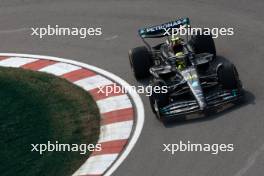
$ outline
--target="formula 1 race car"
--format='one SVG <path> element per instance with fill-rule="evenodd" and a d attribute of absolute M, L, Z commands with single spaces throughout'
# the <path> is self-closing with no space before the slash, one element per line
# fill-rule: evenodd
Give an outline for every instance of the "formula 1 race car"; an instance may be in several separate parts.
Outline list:
<path fill-rule="evenodd" d="M 175 21 L 152 27 L 139 29 L 138 33 L 146 45 L 134 48 L 129 51 L 129 60 L 136 79 L 142 79 L 151 76 L 150 85 L 154 87 L 161 87 L 165 86 L 167 90 L 166 93 L 162 92 L 153 91 L 150 97 L 150 102 L 152 110 L 161 121 L 166 122 L 172 119 L 177 119 L 196 112 L 205 112 L 218 109 L 224 105 L 229 103 L 233 103 L 240 99 L 242 95 L 242 84 L 240 80 L 235 66 L 229 61 L 223 58 L 216 57 L 216 51 L 214 42 L 211 35 L 200 34 L 188 36 L 184 39 L 167 34 L 168 29 L 176 29 L 184 25 L 189 25 L 189 18 L 183 18 Z M 152 47 L 145 39 L 148 38 L 160 38 L 167 37 L 166 41 Z"/>

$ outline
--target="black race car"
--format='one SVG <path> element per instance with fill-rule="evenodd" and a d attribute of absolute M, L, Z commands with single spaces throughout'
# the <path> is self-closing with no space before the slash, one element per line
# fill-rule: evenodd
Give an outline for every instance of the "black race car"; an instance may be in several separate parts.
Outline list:
<path fill-rule="evenodd" d="M 216 57 L 216 51 L 214 42 L 211 35 L 207 35 L 201 34 L 193 36 L 187 36 L 185 40 L 180 39 L 180 44 L 181 50 L 177 53 L 173 53 L 172 48 L 170 51 L 170 42 L 166 41 L 152 47 L 146 42 L 145 38 L 152 38 L 171 37 L 164 32 L 169 29 L 178 28 L 183 25 L 189 25 L 189 18 L 183 18 L 175 21 L 152 27 L 139 29 L 139 35 L 147 46 L 142 46 L 134 48 L 129 51 L 129 60 L 136 79 L 142 79 L 151 76 L 150 84 L 154 87 L 166 87 L 166 92 L 161 92 L 153 91 L 150 97 L 150 103 L 153 111 L 160 120 L 164 122 L 173 119 L 181 118 L 196 112 L 206 112 L 218 109 L 228 103 L 233 103 L 240 99 L 242 95 L 242 85 L 235 66 L 229 61 L 223 58 Z"/>

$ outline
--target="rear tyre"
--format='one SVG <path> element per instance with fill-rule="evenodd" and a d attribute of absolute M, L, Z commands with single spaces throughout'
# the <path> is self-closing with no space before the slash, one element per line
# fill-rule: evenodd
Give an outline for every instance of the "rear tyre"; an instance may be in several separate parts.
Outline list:
<path fill-rule="evenodd" d="M 191 46 L 193 47 L 194 51 L 196 54 L 205 53 L 210 53 L 214 55 L 215 58 L 216 54 L 216 50 L 214 41 L 211 35 L 196 35 L 195 37 L 194 35 L 190 41 Z"/>
<path fill-rule="evenodd" d="M 222 85 L 224 89 L 240 89 L 242 87 L 240 82 L 238 73 L 236 67 L 235 68 L 234 64 L 228 62 L 224 62 L 219 68 L 217 71 L 218 76 L 220 84 Z"/>
<path fill-rule="evenodd" d="M 147 77 L 150 75 L 149 70 L 152 65 L 152 61 L 150 52 L 148 50 L 145 46 L 140 46 L 142 47 L 137 47 L 130 50 L 129 53 L 129 58 L 130 64 L 136 78 L 137 79 L 142 79 Z"/>

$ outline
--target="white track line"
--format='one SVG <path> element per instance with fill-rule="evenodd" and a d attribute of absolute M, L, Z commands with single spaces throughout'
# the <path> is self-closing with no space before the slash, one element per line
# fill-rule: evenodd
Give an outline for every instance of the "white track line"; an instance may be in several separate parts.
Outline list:
<path fill-rule="evenodd" d="M 65 63 L 58 63 L 48 66 L 45 67 L 37 71 L 40 71 L 56 75 L 57 76 L 58 76 L 74 71 L 80 69 L 80 67 L 73 65 Z"/>
<path fill-rule="evenodd" d="M 262 154 L 263 154 L 264 150 L 264 144 L 262 144 L 259 149 L 255 151 L 255 152 L 251 154 L 246 163 L 245 166 L 240 169 L 235 175 L 236 176 L 241 176 L 245 175 L 248 171 L 255 163 L 258 157 Z M 246 174 L 249 175 L 250 175 L 250 173 Z"/>
<path fill-rule="evenodd" d="M 102 170 L 104 169 L 102 168 L 107 168 L 115 161 L 118 156 L 118 154 L 104 154 L 106 155 L 91 156 L 88 161 L 83 165 L 82 166 L 77 172 L 73 174 L 73 176 L 86 175 L 101 175 L 103 174 Z M 105 161 L 103 165 L 101 161 L 101 160 Z M 96 166 L 95 165 L 100 167 L 94 167 L 92 166 Z"/>
<path fill-rule="evenodd" d="M 128 129 L 132 129 L 133 125 L 133 121 L 132 120 L 130 121 L 121 122 L 105 125 L 101 127 L 101 134 L 108 134 L 106 135 L 100 135 L 100 139 L 99 139 L 98 143 L 100 143 L 117 140 L 128 139 L 130 135 L 131 131 L 126 130 Z"/>
<path fill-rule="evenodd" d="M 28 28 L 17 28 L 19 29 L 14 29 L 4 30 L 0 30 L 0 34 L 10 34 L 20 32 L 31 30 Z"/>
<path fill-rule="evenodd" d="M 119 35 L 116 35 L 112 36 L 104 38 L 104 40 L 109 41 L 109 40 L 113 40 L 119 37 L 117 36 Z"/>
<path fill-rule="evenodd" d="M 86 90 L 90 90 L 95 88 L 99 88 L 97 87 L 108 85 L 113 83 L 113 82 L 100 75 L 97 75 L 93 76 L 79 80 L 73 83 L 81 87 Z"/>
<path fill-rule="evenodd" d="M 112 111 L 114 111 L 127 108 L 132 108 L 132 105 L 128 96 L 126 95 L 120 95 L 118 96 L 110 97 L 100 100 L 99 100 L 96 102 L 99 108 L 101 114 L 106 113 Z"/>
<path fill-rule="evenodd" d="M 0 61 L 0 66 L 9 67 L 17 67 L 17 68 L 23 65 L 39 60 L 37 59 L 30 58 L 20 57 L 10 57 L 10 58 Z"/>
<path fill-rule="evenodd" d="M 129 93 L 134 102 L 134 104 L 136 108 L 136 118 L 137 116 L 136 124 L 135 128 L 133 132 L 134 132 L 130 138 L 129 142 L 126 147 L 125 149 L 111 167 L 111 168 L 107 170 L 104 174 L 104 176 L 110 176 L 119 166 L 125 159 L 131 151 L 136 143 L 139 137 L 143 127 L 144 123 L 144 107 L 142 101 L 140 97 L 136 92 L 127 90 Z M 32 57 L 41 59 L 52 60 L 71 64 L 89 69 L 113 80 L 124 87 L 129 87 L 130 85 L 125 81 L 119 77 L 110 72 L 104 70 L 94 66 L 72 60 L 64 59 L 55 57 L 38 55 L 23 54 L 7 53 L 0 53 L 0 55 L 5 56 L 14 57 L 12 56 L 19 57 Z M 79 172 L 80 170 L 76 171 Z"/>

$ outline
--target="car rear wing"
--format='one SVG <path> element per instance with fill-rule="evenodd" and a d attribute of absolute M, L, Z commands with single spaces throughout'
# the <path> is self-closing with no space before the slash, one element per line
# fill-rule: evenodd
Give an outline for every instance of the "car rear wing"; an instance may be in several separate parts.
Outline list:
<path fill-rule="evenodd" d="M 189 18 L 180 18 L 180 19 L 159 25 L 154 26 L 150 27 L 144 28 L 139 29 L 138 32 L 139 35 L 142 39 L 147 38 L 159 38 L 164 37 L 169 35 L 165 33 L 166 31 L 166 30 L 174 28 L 180 28 L 180 26 L 189 25 L 190 23 L 190 22 Z"/>

